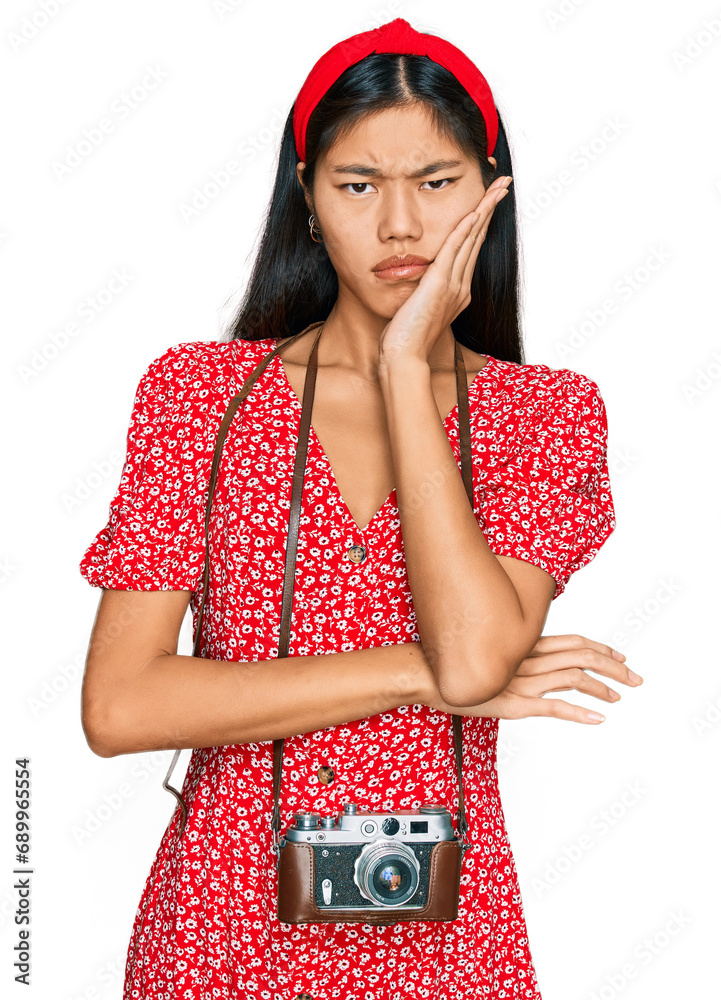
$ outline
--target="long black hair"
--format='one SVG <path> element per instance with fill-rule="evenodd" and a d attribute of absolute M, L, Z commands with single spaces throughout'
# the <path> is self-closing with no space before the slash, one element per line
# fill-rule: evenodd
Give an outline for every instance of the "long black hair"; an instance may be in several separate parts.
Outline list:
<path fill-rule="evenodd" d="M 504 127 L 499 114 L 499 133 L 493 153 L 498 167 L 488 162 L 486 126 L 480 110 L 452 73 L 426 56 L 374 53 L 346 69 L 314 109 L 307 126 L 304 182 L 311 198 L 316 166 L 321 157 L 365 115 L 386 109 L 422 105 L 429 111 L 437 129 L 468 156 L 477 158 L 485 188 L 499 175 L 513 175 L 510 152 Z M 323 244 L 311 240 L 308 223 L 309 210 L 296 173 L 298 158 L 293 132 L 293 108 L 284 127 L 274 188 L 247 288 L 225 337 L 250 341 L 289 336 L 328 316 L 338 296 L 338 278 Z M 452 323 L 453 336 L 469 349 L 501 359 L 524 364 L 520 321 L 518 247 L 514 183 L 495 210 L 472 277 L 471 302 Z"/>

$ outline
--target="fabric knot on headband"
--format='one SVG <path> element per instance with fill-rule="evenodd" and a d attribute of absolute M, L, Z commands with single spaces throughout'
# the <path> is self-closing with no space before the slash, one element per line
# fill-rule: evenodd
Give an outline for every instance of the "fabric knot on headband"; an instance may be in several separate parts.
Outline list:
<path fill-rule="evenodd" d="M 424 55 L 450 71 L 478 106 L 486 125 L 489 155 L 493 152 L 498 134 L 498 114 L 488 82 L 475 64 L 458 48 L 443 38 L 416 31 L 404 18 L 398 18 L 379 27 L 350 37 L 334 45 L 316 62 L 303 85 L 295 102 L 293 124 L 296 147 L 300 160 L 305 162 L 307 125 L 314 110 L 327 91 L 339 78 L 346 69 L 373 53 Z"/>

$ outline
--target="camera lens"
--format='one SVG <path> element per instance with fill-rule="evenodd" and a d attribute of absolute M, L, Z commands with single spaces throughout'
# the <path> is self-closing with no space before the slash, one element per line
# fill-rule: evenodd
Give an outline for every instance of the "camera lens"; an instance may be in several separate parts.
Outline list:
<path fill-rule="evenodd" d="M 396 861 L 393 863 L 381 862 L 376 865 L 372 873 L 372 883 L 379 896 L 390 902 L 394 902 L 403 897 L 411 881 L 410 871 L 407 864 Z"/>
<path fill-rule="evenodd" d="M 385 841 L 377 841 L 366 846 L 356 860 L 354 879 L 362 894 L 376 904 L 386 906 L 399 906 L 409 901 L 418 889 L 419 881 L 419 865 L 415 855 L 411 849 L 402 844 Z"/>

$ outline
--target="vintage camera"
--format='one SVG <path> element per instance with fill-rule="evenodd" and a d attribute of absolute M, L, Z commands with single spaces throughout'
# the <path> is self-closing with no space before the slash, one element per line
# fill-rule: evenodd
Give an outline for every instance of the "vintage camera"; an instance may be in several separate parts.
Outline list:
<path fill-rule="evenodd" d="M 444 841 L 456 841 L 449 811 L 444 806 L 434 803 L 425 804 L 416 809 L 381 813 L 362 810 L 354 803 L 346 803 L 341 814 L 321 816 L 319 812 L 303 811 L 294 813 L 294 823 L 286 830 L 284 838 L 287 845 L 310 845 L 313 855 L 311 895 L 318 910 L 339 913 L 357 910 L 366 911 L 368 907 L 402 907 L 410 911 L 423 909 L 429 901 L 429 877 L 431 853 L 436 845 Z"/>

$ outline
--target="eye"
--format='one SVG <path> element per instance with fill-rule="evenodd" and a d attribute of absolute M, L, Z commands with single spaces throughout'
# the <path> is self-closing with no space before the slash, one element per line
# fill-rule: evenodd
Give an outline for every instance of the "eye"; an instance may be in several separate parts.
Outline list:
<path fill-rule="evenodd" d="M 351 182 L 342 186 L 342 189 L 352 189 L 349 193 L 361 195 L 367 193 L 365 190 L 357 190 L 372 187 L 371 182 Z M 436 185 L 448 185 L 454 183 L 457 178 L 445 178 L 424 182 L 425 184 Z M 431 190 L 443 190 L 444 188 L 435 185 Z"/>

